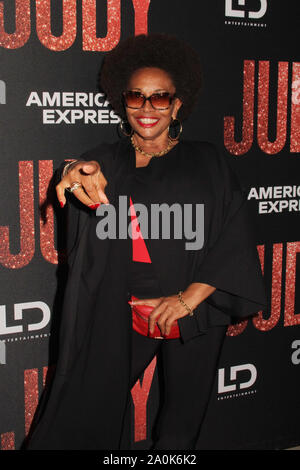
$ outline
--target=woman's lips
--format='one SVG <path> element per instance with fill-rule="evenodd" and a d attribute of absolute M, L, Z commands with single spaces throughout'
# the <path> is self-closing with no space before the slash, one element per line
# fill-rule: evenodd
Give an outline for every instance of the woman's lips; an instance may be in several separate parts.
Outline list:
<path fill-rule="evenodd" d="M 154 126 L 158 123 L 159 119 L 158 118 L 144 117 L 140 117 L 136 118 L 136 120 L 140 126 L 141 126 L 144 128 L 149 128 Z"/>

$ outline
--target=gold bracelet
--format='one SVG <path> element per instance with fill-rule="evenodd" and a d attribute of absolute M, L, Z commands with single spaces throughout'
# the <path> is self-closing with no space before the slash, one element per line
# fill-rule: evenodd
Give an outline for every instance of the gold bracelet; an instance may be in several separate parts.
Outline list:
<path fill-rule="evenodd" d="M 183 301 L 182 296 L 183 291 L 179 291 L 178 296 L 178 298 L 181 304 L 185 306 L 184 307 L 188 310 L 190 316 L 193 316 L 194 313 L 192 309 Z"/>

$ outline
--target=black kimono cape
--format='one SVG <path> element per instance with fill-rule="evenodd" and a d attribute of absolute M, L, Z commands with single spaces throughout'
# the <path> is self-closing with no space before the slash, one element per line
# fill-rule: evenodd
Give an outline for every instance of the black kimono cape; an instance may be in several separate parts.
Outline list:
<path fill-rule="evenodd" d="M 68 203 L 68 255 L 69 271 L 61 320 L 60 349 L 56 371 L 49 396 L 29 445 L 28 449 L 119 449 L 125 411 L 130 395 L 129 384 L 131 352 L 131 311 L 128 303 L 127 274 L 131 256 L 131 238 L 99 240 L 96 235 L 96 226 L 99 220 L 94 211 L 87 209 L 70 195 Z M 234 173 L 211 143 L 182 141 L 161 159 L 157 168 L 153 200 L 159 203 L 204 203 L 204 246 L 197 250 L 184 250 L 183 240 L 148 240 L 149 253 L 163 292 L 165 296 L 175 294 L 193 282 L 202 282 L 216 287 L 216 291 L 196 308 L 194 316 L 187 316 L 178 320 L 183 342 L 205 333 L 210 326 L 229 323 L 233 318 L 242 319 L 266 307 L 266 294 L 250 221 L 246 208 L 246 200 Z M 118 195 L 130 195 L 130 186 L 135 165 L 135 154 L 129 139 L 123 138 L 118 143 L 110 144 L 104 143 L 83 155 L 82 159 L 98 161 L 107 180 L 106 194 L 118 213 Z M 149 165 L 158 165 L 152 158 Z"/>

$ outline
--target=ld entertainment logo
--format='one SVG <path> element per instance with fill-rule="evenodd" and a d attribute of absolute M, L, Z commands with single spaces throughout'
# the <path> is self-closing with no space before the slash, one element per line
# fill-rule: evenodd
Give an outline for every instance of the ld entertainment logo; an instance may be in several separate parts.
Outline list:
<path fill-rule="evenodd" d="M 44 338 L 50 335 L 46 333 L 42 334 L 34 334 L 33 332 L 38 333 L 39 330 L 42 330 L 49 324 L 51 315 L 50 309 L 47 304 L 41 301 L 37 301 L 33 302 L 29 302 L 14 304 L 14 308 L 13 319 L 7 318 L 6 305 L 0 305 L 0 336 L 6 336 L 6 338 L 0 341 L 0 365 L 6 365 L 6 343 L 21 340 L 28 340 Z M 35 321 L 32 321 L 32 313 L 30 323 L 26 318 L 26 310 L 34 310 L 34 317 Z M 11 336 L 15 334 L 22 334 L 21 336 L 13 337 Z M 14 321 L 18 323 L 14 325 L 11 325 Z"/>
<path fill-rule="evenodd" d="M 6 85 L 4 81 L 0 80 L 0 104 L 6 104 Z"/>
<path fill-rule="evenodd" d="M 234 9 L 232 5 L 233 4 L 233 0 L 225 0 L 225 16 L 230 17 L 245 18 L 245 9 Z M 260 0 L 260 6 L 259 10 L 255 11 L 248 11 L 248 18 L 251 19 L 258 19 L 262 18 L 265 14 L 267 9 L 267 0 Z M 237 0 L 238 7 L 239 6 L 240 6 L 244 7 L 246 3 L 246 0 Z"/>
<path fill-rule="evenodd" d="M 222 394 L 230 392 L 235 392 L 238 390 L 244 390 L 248 389 L 253 386 L 256 381 L 257 375 L 257 371 L 256 367 L 252 364 L 244 364 L 230 367 L 230 371 L 229 375 L 231 384 L 225 385 L 225 374 L 227 377 L 228 373 L 226 375 L 224 368 L 218 370 L 218 394 Z M 256 389 L 251 391 L 248 391 L 235 393 L 223 396 L 218 398 L 218 400 L 248 395 L 256 393 Z"/>
<path fill-rule="evenodd" d="M 260 22 L 255 21 L 263 18 L 267 10 L 267 0 L 260 0 L 259 9 L 257 10 L 250 10 L 249 1 L 243 0 L 225 0 L 225 17 L 232 19 L 228 20 L 225 20 L 225 24 L 229 25 L 238 26 L 262 27 L 266 27 L 267 24 Z M 243 8 L 234 8 L 237 6 Z"/>
<path fill-rule="evenodd" d="M 27 310 L 34 310 L 38 313 L 35 316 L 37 321 L 29 323 L 27 326 L 27 330 L 28 332 L 40 330 L 44 329 L 48 325 L 50 321 L 51 314 L 50 309 L 48 305 L 41 301 L 37 301 L 33 302 L 29 302 L 14 304 L 14 309 L 13 320 L 18 323 L 15 325 L 7 326 L 11 321 L 11 319 L 8 323 L 7 318 L 6 307 L 5 305 L 0 305 L 0 336 L 9 335 L 19 333 L 23 333 L 25 329 L 24 314 Z"/>

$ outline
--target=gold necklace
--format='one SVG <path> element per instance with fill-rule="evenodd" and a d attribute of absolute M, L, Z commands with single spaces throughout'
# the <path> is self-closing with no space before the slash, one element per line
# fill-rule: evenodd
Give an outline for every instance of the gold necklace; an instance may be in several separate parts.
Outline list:
<path fill-rule="evenodd" d="M 171 139 L 168 139 L 168 146 L 163 150 L 159 152 L 155 153 L 148 153 L 144 151 L 138 146 L 134 143 L 133 136 L 132 134 L 131 138 L 131 142 L 135 150 L 143 155 L 147 157 L 159 157 L 164 155 L 171 149 L 172 145 L 172 143 Z"/>

